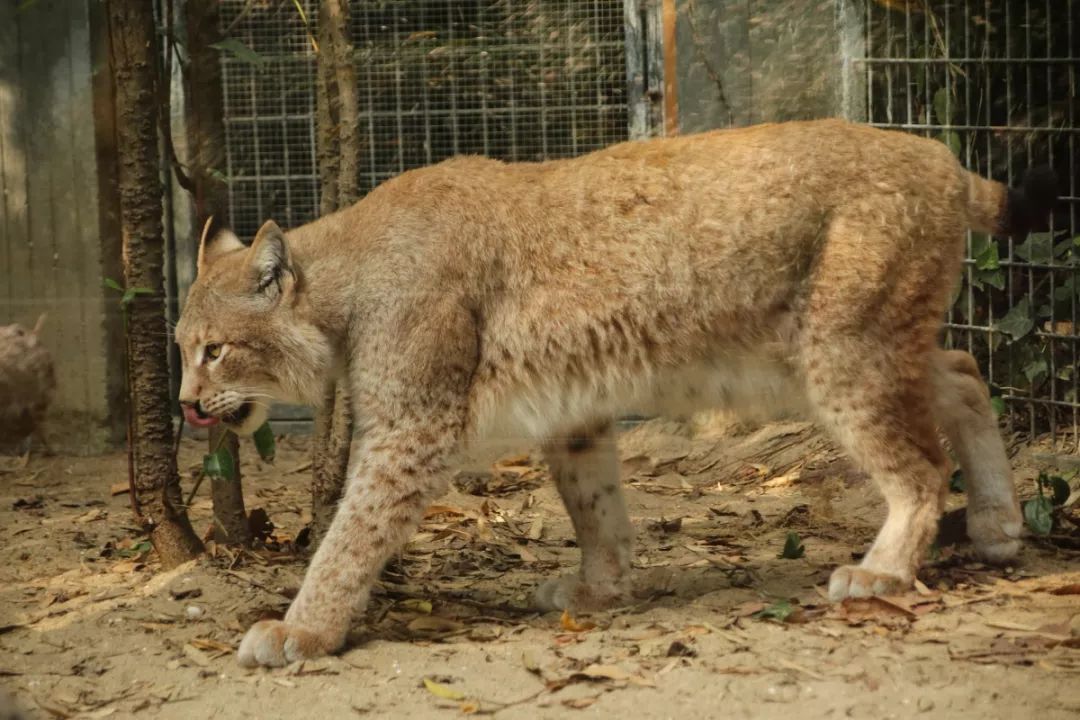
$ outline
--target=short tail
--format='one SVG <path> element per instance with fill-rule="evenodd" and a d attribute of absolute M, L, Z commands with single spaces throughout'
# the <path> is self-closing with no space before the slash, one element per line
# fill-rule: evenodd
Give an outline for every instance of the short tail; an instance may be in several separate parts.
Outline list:
<path fill-rule="evenodd" d="M 1049 218 L 1058 200 L 1057 179 L 1053 170 L 1046 165 L 1029 169 L 1019 187 L 1009 188 L 1003 184 L 985 179 L 973 173 L 968 172 L 968 215 L 969 225 L 972 229 L 999 235 L 1022 236 L 1034 230 L 1047 229 Z"/>

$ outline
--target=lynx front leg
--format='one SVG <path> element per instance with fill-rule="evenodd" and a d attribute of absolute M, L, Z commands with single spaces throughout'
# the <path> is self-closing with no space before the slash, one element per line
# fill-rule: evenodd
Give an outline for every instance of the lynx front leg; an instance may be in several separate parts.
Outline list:
<path fill-rule="evenodd" d="M 353 617 L 366 606 L 370 590 L 386 561 L 400 550 L 418 526 L 427 503 L 445 491 L 447 463 L 459 447 L 467 414 L 468 388 L 475 364 L 476 338 L 470 315 L 459 306 L 430 304 L 390 318 L 381 326 L 368 328 L 369 347 L 356 360 L 358 377 L 350 388 L 357 416 L 365 419 L 362 442 L 355 450 L 349 481 L 334 518 L 311 563 L 301 589 L 283 621 L 263 621 L 253 626 L 240 644 L 239 659 L 242 664 L 275 666 L 335 651 L 343 645 Z"/>
<path fill-rule="evenodd" d="M 431 445 L 421 445 L 402 431 L 383 436 L 383 441 L 367 442 L 355 449 L 360 453 L 360 467 L 354 472 L 329 529 L 314 556 L 300 590 L 283 621 L 261 621 L 247 632 L 239 648 L 239 661 L 244 665 L 280 666 L 299 660 L 334 652 L 343 645 L 352 620 L 366 606 L 371 588 L 385 563 L 402 548 L 419 524 L 426 505 L 445 490 L 444 459 L 456 441 L 455 430 L 443 427 L 442 437 Z"/>
<path fill-rule="evenodd" d="M 618 470 L 618 461 L 611 423 L 597 430 L 580 434 L 547 446 L 545 453 L 562 499 L 572 520 L 581 554 L 581 566 L 578 574 L 550 580 L 538 588 L 535 602 L 543 609 L 595 609 L 616 605 L 629 595 L 633 532 L 625 506 Z"/>

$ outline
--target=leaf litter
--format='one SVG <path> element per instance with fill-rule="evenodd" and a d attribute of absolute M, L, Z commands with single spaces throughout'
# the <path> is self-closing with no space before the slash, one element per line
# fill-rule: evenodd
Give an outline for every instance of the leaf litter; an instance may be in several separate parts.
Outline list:
<path fill-rule="evenodd" d="M 572 534 L 539 454 L 506 457 L 486 466 L 481 495 L 457 489 L 431 508 L 406 551 L 390 563 L 344 657 L 290 668 L 285 675 L 236 675 L 231 655 L 247 625 L 261 614 L 280 617 L 301 579 L 307 552 L 293 542 L 308 521 L 305 477 L 245 466 L 245 484 L 271 530 L 256 551 L 219 547 L 186 571 L 206 613 L 191 619 L 184 610 L 195 596 L 171 593 L 172 584 L 144 591 L 161 572 L 145 540 L 125 530 L 125 498 L 110 496 L 116 472 L 100 472 L 96 493 L 106 504 L 64 515 L 87 522 L 40 524 L 58 516 L 67 502 L 85 503 L 86 481 L 40 458 L 18 472 L 42 474 L 40 517 L 13 507 L 17 493 L 0 509 L 23 545 L 11 548 L 10 588 L 1 598 L 19 611 L 2 637 L 30 650 L 16 682 L 68 683 L 51 674 L 55 655 L 34 657 L 27 622 L 62 647 L 84 647 L 91 667 L 103 667 L 95 705 L 58 692 L 50 701 L 70 714 L 113 708 L 119 717 L 137 707 L 180 707 L 190 702 L 166 672 L 194 672 L 201 702 L 210 702 L 232 684 L 269 682 L 305 708 L 323 702 L 312 683 L 335 673 L 390 683 L 398 664 L 422 683 L 421 695 L 463 714 L 486 714 L 519 705 L 551 705 L 572 709 L 619 707 L 624 693 L 698 693 L 694 672 L 722 676 L 748 690 L 788 677 L 811 683 L 865 675 L 867 658 L 847 645 L 867 643 L 900 659 L 915 648 L 942 647 L 935 673 L 964 678 L 965 667 L 984 665 L 1080 674 L 1076 597 L 1080 576 L 1040 546 L 1028 547 L 1023 571 L 991 568 L 972 562 L 962 538 L 940 548 L 911 593 L 830 606 L 820 595 L 831 569 L 871 540 L 880 516 L 855 483 L 864 483 L 824 440 L 798 424 L 705 441 L 670 424 L 640 428 L 622 457 L 637 534 L 635 604 L 616 612 L 544 617 L 531 608 L 530 593 L 537 582 L 577 567 Z M 68 618 L 124 618 L 142 646 L 167 648 L 166 654 L 141 663 L 160 667 L 161 676 L 128 693 L 122 657 L 93 664 L 101 650 L 65 638 L 93 637 Z M 455 658 L 494 656 L 483 671 L 439 675 L 446 663 L 432 652 Z M 303 445 L 285 437 L 277 443 L 278 467 L 304 468 Z M 76 533 L 88 549 L 74 565 L 47 545 Z M 357 707 L 423 713 L 406 693 L 387 706 L 370 696 Z M 1046 541 L 1069 534 L 1071 505 L 1054 507 L 1055 529 Z M 805 552 L 797 562 L 777 558 L 792 533 Z M 1040 687 L 1038 678 L 1025 677 L 1012 696 Z M 194 519 L 206 518 L 211 506 L 197 496 Z M 449 689 L 454 699 L 434 693 L 422 678 Z M 1059 484 L 1043 487 L 1047 498 L 1064 493 Z M 195 459 L 204 448 L 192 443 L 185 457 Z M 950 498 L 950 509 L 962 508 L 962 494 Z"/>

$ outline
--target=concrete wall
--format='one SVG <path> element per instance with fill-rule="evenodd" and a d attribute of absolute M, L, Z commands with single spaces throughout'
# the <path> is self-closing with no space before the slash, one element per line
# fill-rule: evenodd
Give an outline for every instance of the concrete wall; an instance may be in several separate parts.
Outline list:
<path fill-rule="evenodd" d="M 16 322 L 32 325 L 41 312 L 48 314 L 42 338 L 57 363 L 58 391 L 45 431 L 51 445 L 70 452 L 94 452 L 103 450 L 109 427 L 109 392 L 117 383 L 105 349 L 111 344 L 102 279 L 106 271 L 103 259 L 94 104 L 94 44 L 91 28 L 92 3 L 82 0 L 40 0 L 34 3 L 0 2 L 0 324 Z"/>
<path fill-rule="evenodd" d="M 863 30 L 859 0 L 677 0 L 676 27 L 676 57 L 679 129 L 683 133 L 766 122 L 827 117 L 863 118 L 864 87 L 850 60 L 860 55 Z"/>

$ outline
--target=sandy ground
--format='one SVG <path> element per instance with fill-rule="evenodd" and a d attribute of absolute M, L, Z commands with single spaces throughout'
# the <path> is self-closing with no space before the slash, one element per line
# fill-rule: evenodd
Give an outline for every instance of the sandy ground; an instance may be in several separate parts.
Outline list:
<path fill-rule="evenodd" d="M 968 547 L 943 544 L 934 550 L 917 589 L 901 597 L 831 606 L 821 596 L 830 570 L 865 551 L 883 514 L 879 497 L 833 448 L 804 423 L 718 429 L 655 420 L 624 434 L 621 451 L 628 501 L 638 533 L 635 556 L 639 603 L 615 612 L 572 618 L 530 612 L 528 596 L 540 579 L 575 568 L 577 558 L 568 521 L 537 454 L 518 455 L 461 475 L 404 554 L 387 569 L 368 612 L 340 656 L 273 671 L 239 668 L 232 651 L 251 621 L 283 611 L 302 579 L 304 556 L 294 543 L 308 519 L 306 440 L 283 438 L 273 467 L 245 459 L 247 507 L 265 510 L 276 527 L 263 548 L 247 553 L 217 547 L 208 557 L 164 573 L 131 528 L 127 496 L 109 491 L 127 477 L 123 456 L 31 458 L 25 466 L 8 463 L 0 479 L 0 681 L 32 717 L 269 718 L 422 717 L 493 714 L 501 718 L 598 717 L 715 718 L 1076 718 L 1080 713 L 1080 540 L 1066 519 L 1056 541 L 1030 540 L 1015 567 L 991 569 L 970 560 Z M 1030 495 L 1038 468 L 1026 447 L 1014 456 L 1018 485 Z M 210 503 L 204 487 L 191 507 L 200 531 L 210 527 Z M 796 533 L 806 552 L 797 560 L 778 557 L 789 533 Z M 203 445 L 185 440 L 180 467 L 197 467 Z M 952 495 L 950 508 L 962 506 L 963 495 Z"/>

